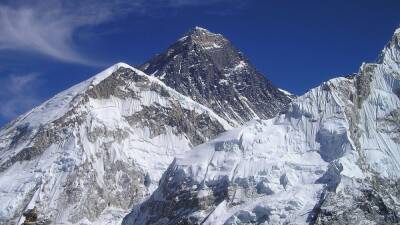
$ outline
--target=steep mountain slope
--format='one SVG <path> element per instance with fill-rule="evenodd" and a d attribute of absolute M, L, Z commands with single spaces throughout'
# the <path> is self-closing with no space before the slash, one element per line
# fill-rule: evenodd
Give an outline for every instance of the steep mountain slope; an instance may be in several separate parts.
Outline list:
<path fill-rule="evenodd" d="M 157 187 L 159 179 L 174 157 L 230 128 L 230 124 L 207 108 L 180 94 L 156 79 L 123 63 L 119 63 L 88 80 L 77 85 L 61 93 L 12 122 L 0 131 L 0 224 L 21 224 L 26 216 L 28 222 L 34 220 L 39 224 L 117 224 L 131 207 Z"/>
<path fill-rule="evenodd" d="M 237 129 L 229 131 L 210 142 L 199 146 L 182 156 L 177 157 L 164 174 L 157 189 L 149 199 L 136 208 L 124 220 L 123 224 L 205 224 L 346 224 L 400 224 L 400 70 L 400 28 L 382 52 L 381 60 L 377 63 L 363 64 L 357 75 L 344 78 L 333 79 L 311 90 L 291 103 L 287 112 L 269 120 L 257 120 Z"/>
<path fill-rule="evenodd" d="M 175 90 L 212 109 L 223 118 L 235 125 L 241 124 L 254 118 L 259 118 L 266 119 L 274 116 L 283 109 L 284 109 L 291 100 L 291 95 L 274 87 L 267 79 L 253 68 L 247 59 L 225 38 L 221 35 L 212 33 L 205 29 L 196 27 L 172 45 L 163 53 L 155 57 L 142 65 L 140 69 L 147 73 L 157 77 Z"/>

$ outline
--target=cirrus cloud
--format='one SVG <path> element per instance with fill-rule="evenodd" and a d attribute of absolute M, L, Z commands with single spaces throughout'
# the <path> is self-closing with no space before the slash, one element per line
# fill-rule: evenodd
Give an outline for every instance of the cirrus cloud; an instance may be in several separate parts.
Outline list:
<path fill-rule="evenodd" d="M 112 17 L 113 12 L 119 5 L 115 3 L 97 4 L 93 1 L 69 1 L 31 1 L 27 4 L 15 3 L 13 4 L 0 6 L 0 50 L 18 50 L 38 52 L 56 59 L 68 62 L 86 64 L 91 65 L 95 63 L 85 57 L 78 51 L 74 41 L 74 34 L 79 28 L 98 24 L 108 20 Z"/>
<path fill-rule="evenodd" d="M 97 65 L 95 61 L 91 60 L 79 51 L 74 35 L 78 32 L 80 28 L 94 26 L 102 23 L 120 18 L 122 16 L 132 13 L 140 15 L 145 15 L 153 9 L 178 8 L 193 6 L 206 5 L 218 3 L 227 0 L 148 0 L 106 0 L 102 1 L 90 0 L 17 0 L 4 4 L 0 4 L 0 50 L 7 50 L 30 51 L 38 53 L 66 62 L 90 65 Z"/>

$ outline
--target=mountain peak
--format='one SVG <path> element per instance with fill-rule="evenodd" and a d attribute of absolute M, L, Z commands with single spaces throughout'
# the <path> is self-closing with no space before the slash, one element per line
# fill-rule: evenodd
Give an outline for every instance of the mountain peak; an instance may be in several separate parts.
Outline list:
<path fill-rule="evenodd" d="M 194 44 L 196 44 L 205 47 L 205 49 L 209 49 L 213 47 L 214 46 L 221 46 L 217 43 L 223 44 L 221 43 L 226 43 L 229 41 L 220 34 L 214 33 L 210 31 L 207 29 L 200 27 L 196 26 L 187 32 L 186 32 L 184 36 L 179 39 L 177 43 Z"/>
<path fill-rule="evenodd" d="M 382 63 L 391 64 L 393 68 L 394 67 L 400 68 L 400 27 L 398 27 L 394 32 L 392 38 L 385 47 L 382 51 L 382 52 L 378 61 L 378 63 Z"/>
<path fill-rule="evenodd" d="M 200 144 L 214 137 L 223 131 L 232 128 L 228 123 L 208 108 L 178 93 L 153 77 L 148 76 L 125 63 L 117 63 L 94 76 L 60 93 L 12 122 L 4 129 L 0 129 L 0 189 L 2 202 L 0 206 L 0 224 L 19 224 L 18 220 L 27 224 L 29 216 L 25 212 L 34 209 L 36 221 L 29 224 L 82 224 L 113 224 L 118 224 L 125 212 L 134 204 L 138 202 L 156 187 L 162 173 L 172 161 L 175 156 L 182 154 L 193 146 Z M 10 186 L 10 176 L 13 180 Z M 108 218 L 105 223 L 103 217 Z"/>
<path fill-rule="evenodd" d="M 400 26 L 395 30 L 394 34 L 396 35 L 400 35 Z"/>
<path fill-rule="evenodd" d="M 116 71 L 121 68 L 126 68 L 136 71 L 134 72 L 138 71 L 139 73 L 143 73 L 142 72 L 134 68 L 126 63 L 122 62 L 118 62 L 99 73 L 95 75 L 91 78 L 89 80 L 91 81 L 88 83 L 94 84 L 94 85 L 99 83 L 106 78 Z"/>
<path fill-rule="evenodd" d="M 216 34 L 200 27 L 194 27 L 175 43 L 169 47 L 166 51 L 149 60 L 140 67 L 145 73 L 150 74 L 158 78 L 179 92 L 212 109 L 220 116 L 234 124 L 242 124 L 254 118 L 269 118 L 285 108 L 291 99 L 272 85 L 269 81 L 252 66 L 242 53 L 233 46 L 232 43 L 220 34 Z"/>

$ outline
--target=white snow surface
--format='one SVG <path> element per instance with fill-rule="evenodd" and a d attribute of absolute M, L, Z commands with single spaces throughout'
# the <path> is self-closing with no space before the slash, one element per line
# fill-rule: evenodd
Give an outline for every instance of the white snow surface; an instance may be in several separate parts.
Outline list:
<path fill-rule="evenodd" d="M 295 95 L 286 90 L 279 88 L 278 89 L 278 90 L 287 96 L 291 99 L 294 99 L 295 97 Z"/>
<path fill-rule="evenodd" d="M 78 224 L 82 225 L 91 224 L 118 224 L 135 202 L 121 203 L 121 207 L 110 205 L 108 196 L 122 196 L 126 191 L 133 192 L 135 190 L 126 190 L 127 186 L 116 183 L 109 183 L 110 176 L 109 167 L 122 165 L 131 173 L 136 172 L 149 175 L 151 183 L 147 188 L 143 187 L 144 192 L 136 192 L 140 199 L 152 192 L 158 185 L 158 181 L 163 172 L 175 157 L 191 149 L 192 144 L 186 136 L 176 132 L 173 127 L 166 127 L 165 133 L 153 137 L 148 127 L 132 127 L 125 118 L 148 106 L 161 106 L 168 107 L 175 102 L 180 105 L 183 109 L 192 110 L 200 114 L 204 113 L 227 129 L 231 129 L 229 123 L 207 108 L 180 94 L 167 86 L 156 78 L 149 76 L 138 70 L 124 63 L 118 63 L 89 79 L 62 92 L 19 118 L 0 131 L 0 165 L 15 157 L 25 149 L 33 145 L 31 140 L 35 140 L 37 132 L 43 127 L 50 129 L 56 127 L 55 121 L 65 116 L 70 120 L 77 119 L 84 119 L 81 124 L 72 122 L 69 126 L 56 130 L 63 139 L 46 147 L 38 157 L 13 163 L 10 167 L 0 172 L 0 221 L 7 221 L 12 224 L 20 224 L 25 220 L 20 212 L 37 206 L 40 216 L 47 216 L 52 219 L 51 224 Z M 169 97 L 161 96 L 156 92 L 149 90 L 144 90 L 133 82 L 125 88 L 131 92 L 138 93 L 138 98 L 121 98 L 114 96 L 107 98 L 92 98 L 87 96 L 86 92 L 99 84 L 120 68 L 127 68 L 146 78 L 152 83 L 160 85 L 169 93 Z M 75 182 L 82 196 L 80 201 L 73 200 L 71 204 L 60 201 L 68 192 L 64 188 L 71 181 Z M 11 143 L 19 127 L 26 127 L 31 131 L 29 137 L 23 138 L 16 144 Z M 126 176 L 125 172 L 117 170 L 116 174 L 112 174 L 117 182 L 123 182 Z M 72 176 L 76 168 L 81 168 L 84 174 L 72 181 Z M 101 196 L 96 188 L 104 189 L 106 193 Z M 95 180 L 95 186 L 88 186 L 91 180 Z M 95 214 L 94 210 L 100 210 L 100 215 Z M 81 213 L 90 216 L 82 218 Z M 138 181 L 139 185 L 143 183 L 142 179 Z M 95 195 L 99 199 L 90 199 Z"/>
<path fill-rule="evenodd" d="M 355 163 L 359 156 L 352 146 L 348 131 L 347 117 L 340 111 L 341 105 L 337 103 L 333 94 L 318 87 L 295 101 L 292 106 L 292 115 L 286 114 L 270 120 L 259 120 L 250 122 L 244 126 L 227 132 L 211 142 L 199 146 L 182 157 L 178 156 L 173 166 L 179 171 L 183 170 L 185 176 L 193 178 L 195 183 L 204 183 L 226 179 L 233 183 L 239 180 L 253 180 L 258 185 L 265 185 L 273 194 L 264 195 L 248 198 L 242 190 L 238 189 L 230 203 L 223 200 L 207 218 L 204 224 L 224 224 L 243 210 L 253 214 L 258 209 L 269 212 L 270 224 L 306 224 L 308 214 L 318 201 L 323 189 L 324 184 L 316 182 L 328 169 L 332 161 L 343 162 L 351 162 L 345 170 L 348 177 L 363 177 L 362 172 Z M 322 138 L 339 148 L 337 155 L 333 155 L 330 161 L 324 160 L 321 154 L 322 148 L 316 137 L 319 133 Z M 341 83 L 339 78 L 325 83 L 333 87 Z M 231 205 L 235 202 L 241 203 L 236 206 Z M 281 180 L 288 180 L 286 184 Z"/>

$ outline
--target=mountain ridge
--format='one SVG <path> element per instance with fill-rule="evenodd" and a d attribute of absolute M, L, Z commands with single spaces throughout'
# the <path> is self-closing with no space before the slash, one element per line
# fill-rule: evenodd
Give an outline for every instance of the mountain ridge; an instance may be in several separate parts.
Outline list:
<path fill-rule="evenodd" d="M 232 127 L 212 111 L 170 88 L 157 79 L 123 63 L 118 63 L 87 80 L 59 94 L 12 122 L 0 132 L 0 186 L 2 202 L 0 209 L 0 221 L 9 224 L 19 224 L 23 219 L 23 211 L 35 208 L 37 223 L 96 224 L 118 223 L 132 205 L 137 203 L 156 188 L 158 179 L 174 157 Z"/>

